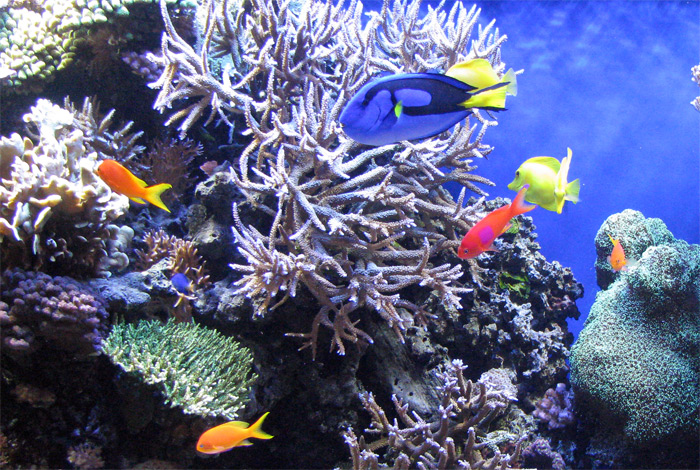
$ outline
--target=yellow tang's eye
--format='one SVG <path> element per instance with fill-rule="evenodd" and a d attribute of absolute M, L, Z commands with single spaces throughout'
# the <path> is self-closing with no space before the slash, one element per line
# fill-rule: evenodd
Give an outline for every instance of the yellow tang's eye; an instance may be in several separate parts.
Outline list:
<path fill-rule="evenodd" d="M 519 169 L 518 172 L 517 170 L 515 174 L 517 178 L 518 176 L 519 178 L 520 174 Z"/>

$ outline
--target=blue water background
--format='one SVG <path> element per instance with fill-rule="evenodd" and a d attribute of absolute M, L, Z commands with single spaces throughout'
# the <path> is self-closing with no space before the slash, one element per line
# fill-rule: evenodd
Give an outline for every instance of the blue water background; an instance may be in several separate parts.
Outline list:
<path fill-rule="evenodd" d="M 567 203 L 562 215 L 539 208 L 527 215 L 533 216 L 542 250 L 547 259 L 571 267 L 577 280 L 585 286 L 585 296 L 577 302 L 582 318 L 569 324 L 575 335 L 579 332 L 598 291 L 594 269 L 596 232 L 608 216 L 630 208 L 663 220 L 675 237 L 693 243 L 700 243 L 700 114 L 688 103 L 700 93 L 700 89 L 691 79 L 691 67 L 700 63 L 700 3 L 687 1 L 636 2 L 624 1 L 476 1 L 481 10 L 480 22 L 485 25 L 494 18 L 501 33 L 509 36 L 502 48 L 502 59 L 513 69 L 525 69 L 518 79 L 518 96 L 507 100 L 508 110 L 497 114 L 499 125 L 486 131 L 485 142 L 495 147 L 488 160 L 479 160 L 477 173 L 490 179 L 498 185 L 487 189 L 490 196 L 513 197 L 515 193 L 507 188 L 518 166 L 529 157 L 544 155 L 562 159 L 568 146 L 574 150 L 569 180 L 579 178 L 582 184 L 579 205 Z M 435 1 L 423 1 L 422 9 L 439 4 Z M 372 1 L 367 8 L 378 8 Z"/>

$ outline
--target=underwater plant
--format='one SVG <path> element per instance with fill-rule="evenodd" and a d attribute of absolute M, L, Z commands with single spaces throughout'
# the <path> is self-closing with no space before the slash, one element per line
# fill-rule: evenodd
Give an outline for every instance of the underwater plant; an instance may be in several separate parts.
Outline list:
<path fill-rule="evenodd" d="M 374 74 L 444 70 L 459 62 L 475 58 L 487 59 L 498 76 L 505 72 L 499 49 L 506 38 L 491 24 L 477 27 L 479 11 L 456 2 L 448 12 L 440 5 L 423 17 L 419 15 L 420 2 L 384 1 L 381 11 L 369 13 L 369 20 L 363 24 L 362 3 L 353 0 L 346 8 L 328 1 L 310 1 L 297 5 L 270 0 L 253 0 L 247 9 L 225 0 L 204 1 L 201 11 L 203 38 L 197 51 L 179 36 L 171 20 L 164 1 L 160 3 L 167 31 L 163 36 L 162 75 L 150 86 L 160 90 L 154 108 L 162 112 L 177 109 L 168 119 L 167 125 L 178 124 L 183 135 L 203 116 L 227 124 L 232 133 L 241 129 L 247 144 L 230 170 L 230 176 L 247 201 L 237 206 L 233 230 L 238 248 L 247 262 L 230 265 L 243 275 L 235 284 L 239 294 L 254 298 L 255 315 L 262 316 L 295 295 L 302 285 L 319 301 L 309 332 L 296 334 L 316 357 L 319 329 L 325 327 L 332 333 L 331 348 L 344 355 L 346 342 L 372 342 L 370 336 L 356 326 L 359 311 L 366 308 L 379 314 L 401 338 L 411 324 L 424 325 L 430 315 L 415 297 L 422 291 L 433 292 L 449 307 L 460 308 L 460 296 L 470 291 L 456 283 L 464 271 L 452 256 L 463 234 L 481 216 L 479 203 L 463 207 L 467 188 L 480 195 L 486 194 L 477 184 L 494 184 L 474 173 L 473 159 L 485 157 L 492 149 L 482 141 L 486 130 L 497 123 L 478 110 L 451 131 L 421 142 L 407 142 L 368 149 L 346 136 L 336 120 L 351 96 Z M 456 202 L 442 185 L 453 181 L 464 187 Z M 253 211 L 258 224 L 246 226 L 244 211 Z"/>
<path fill-rule="evenodd" d="M 131 324 L 117 323 L 102 344 L 102 350 L 112 362 L 128 373 L 135 375 L 144 383 L 156 386 L 163 395 L 165 403 L 182 409 L 184 413 L 205 416 L 219 416 L 235 420 L 239 411 L 249 400 L 249 388 L 257 377 L 252 371 L 253 356 L 248 349 L 217 331 L 192 323 L 175 323 L 172 319 L 165 324 L 155 320 Z"/>

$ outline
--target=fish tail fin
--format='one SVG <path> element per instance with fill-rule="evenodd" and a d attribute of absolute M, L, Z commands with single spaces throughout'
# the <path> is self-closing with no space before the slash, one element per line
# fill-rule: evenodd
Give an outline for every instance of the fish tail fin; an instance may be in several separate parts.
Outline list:
<path fill-rule="evenodd" d="M 471 96 L 465 101 L 459 104 L 466 108 L 479 108 L 495 110 L 505 110 L 505 105 L 508 83 L 503 82 L 490 86 L 468 92 Z"/>
<path fill-rule="evenodd" d="M 525 204 L 525 195 L 530 185 L 526 184 L 520 190 L 513 201 L 510 206 L 511 214 L 511 218 L 515 216 L 529 211 L 534 209 L 537 205 L 529 205 Z"/>
<path fill-rule="evenodd" d="M 517 96 L 517 80 L 515 72 L 511 67 L 506 73 L 500 82 L 507 83 L 506 89 L 506 93 L 512 96 Z"/>
<path fill-rule="evenodd" d="M 161 199 L 161 194 L 168 189 L 172 188 L 172 185 L 167 183 L 163 183 L 144 188 L 145 193 L 143 199 L 160 208 L 168 212 L 171 212 L 164 204 Z"/>
<path fill-rule="evenodd" d="M 266 412 L 252 425 L 250 427 L 250 436 L 254 438 L 263 439 L 269 439 L 273 438 L 273 436 L 262 431 L 261 428 L 263 422 L 269 413 L 270 412 Z"/>
<path fill-rule="evenodd" d="M 579 202 L 580 182 L 578 178 L 568 184 L 566 190 L 566 195 L 565 199 L 575 203 Z"/>

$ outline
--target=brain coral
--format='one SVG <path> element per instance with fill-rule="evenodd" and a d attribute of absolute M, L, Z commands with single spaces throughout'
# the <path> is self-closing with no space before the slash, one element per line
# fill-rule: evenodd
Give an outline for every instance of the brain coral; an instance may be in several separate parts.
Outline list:
<path fill-rule="evenodd" d="M 596 238 L 598 249 L 598 266 L 602 266 L 605 249 L 600 245 L 608 239 L 605 234 L 614 229 L 613 237 L 619 237 L 632 253 L 641 253 L 638 265 L 617 274 L 617 279 L 598 295 L 583 329 L 571 352 L 571 379 L 584 413 L 594 416 L 599 424 L 597 431 L 621 431 L 633 446 L 642 446 L 672 438 L 676 444 L 689 438 L 697 444 L 698 414 L 700 403 L 700 246 L 674 239 L 660 219 L 646 219 L 638 212 L 628 210 L 612 216 L 603 224 Z"/>

